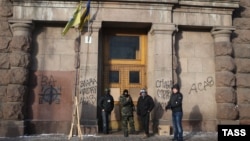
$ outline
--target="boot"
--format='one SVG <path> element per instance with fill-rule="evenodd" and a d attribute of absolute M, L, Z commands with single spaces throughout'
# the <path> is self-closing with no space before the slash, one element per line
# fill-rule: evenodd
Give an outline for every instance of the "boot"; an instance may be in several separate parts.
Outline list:
<path fill-rule="evenodd" d="M 128 137 L 128 132 L 126 131 L 124 131 L 124 137 Z"/>
<path fill-rule="evenodd" d="M 136 134 L 136 131 L 134 130 L 130 130 L 130 134 Z"/>

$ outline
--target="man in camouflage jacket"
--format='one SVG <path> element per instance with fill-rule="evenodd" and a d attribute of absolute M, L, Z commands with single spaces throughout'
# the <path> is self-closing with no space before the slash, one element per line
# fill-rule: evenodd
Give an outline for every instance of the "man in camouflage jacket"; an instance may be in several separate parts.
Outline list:
<path fill-rule="evenodd" d="M 134 118 L 133 114 L 134 110 L 134 106 L 133 101 L 130 95 L 129 94 L 127 89 L 126 88 L 123 92 L 123 93 L 120 97 L 121 112 L 122 118 L 122 127 L 124 132 L 124 136 L 127 137 L 128 137 L 128 123 L 130 127 L 130 133 L 135 133 Z"/>

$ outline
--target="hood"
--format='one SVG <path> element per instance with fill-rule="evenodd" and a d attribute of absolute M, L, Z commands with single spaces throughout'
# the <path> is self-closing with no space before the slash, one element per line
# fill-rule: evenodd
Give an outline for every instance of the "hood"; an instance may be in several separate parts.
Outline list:
<path fill-rule="evenodd" d="M 173 90 L 174 88 L 178 90 L 179 92 L 180 88 L 178 84 L 174 84 L 172 87 Z"/>

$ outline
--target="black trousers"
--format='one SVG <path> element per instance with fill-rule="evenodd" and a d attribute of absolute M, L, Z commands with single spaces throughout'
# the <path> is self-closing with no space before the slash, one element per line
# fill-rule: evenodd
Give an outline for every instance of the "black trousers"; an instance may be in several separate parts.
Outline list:
<path fill-rule="evenodd" d="M 145 116 L 141 116 L 142 127 L 143 127 L 145 134 L 149 135 L 149 114 L 148 112 Z"/>
<path fill-rule="evenodd" d="M 104 111 L 102 111 L 102 116 L 103 128 L 103 132 L 104 134 L 108 134 L 109 132 L 109 113 Z"/>

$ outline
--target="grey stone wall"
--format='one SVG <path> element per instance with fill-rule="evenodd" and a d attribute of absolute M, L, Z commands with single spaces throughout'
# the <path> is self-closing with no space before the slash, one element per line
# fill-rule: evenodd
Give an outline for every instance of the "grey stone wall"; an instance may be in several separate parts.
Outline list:
<path fill-rule="evenodd" d="M 241 0 L 240 3 L 240 8 L 235 11 L 233 23 L 236 28 L 236 30 L 233 37 L 233 43 L 234 55 L 237 69 L 236 72 L 236 78 L 237 96 L 237 100 L 239 115 L 239 120 L 240 124 L 250 124 L 250 111 L 249 113 L 250 105 L 250 53 L 250 1 L 248 0 Z"/>

